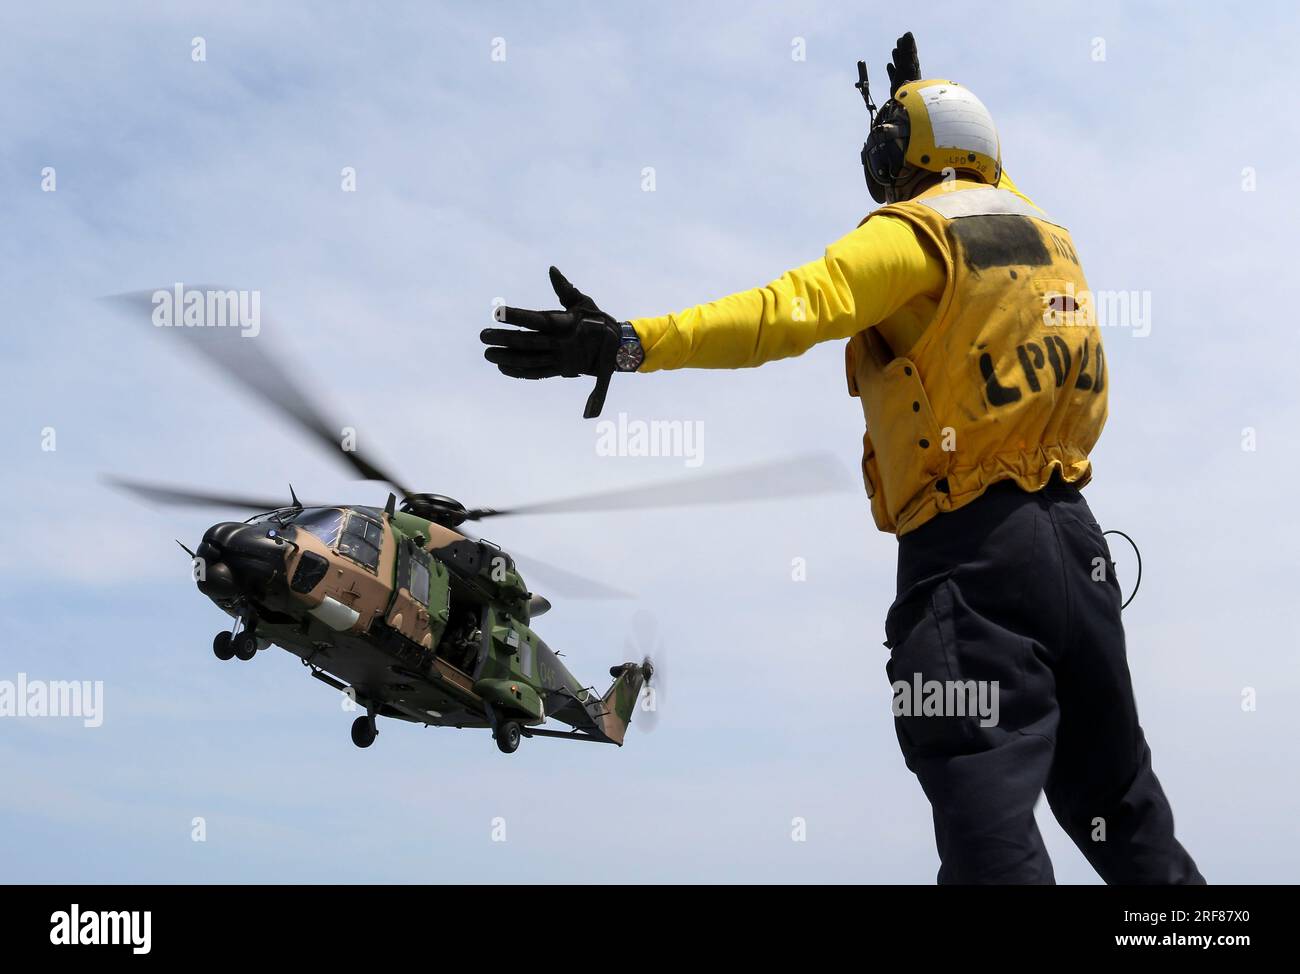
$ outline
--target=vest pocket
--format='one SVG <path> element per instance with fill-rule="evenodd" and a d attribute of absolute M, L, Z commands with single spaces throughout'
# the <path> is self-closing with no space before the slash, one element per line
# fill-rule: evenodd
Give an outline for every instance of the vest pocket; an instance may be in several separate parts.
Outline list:
<path fill-rule="evenodd" d="M 950 456 L 943 448 L 945 444 L 943 432 L 934 414 L 917 368 L 910 359 L 897 358 L 877 374 L 868 389 L 864 389 L 878 474 L 878 485 L 887 496 L 890 519 L 894 520 L 920 492 L 933 489 L 931 484 L 947 475 Z"/>

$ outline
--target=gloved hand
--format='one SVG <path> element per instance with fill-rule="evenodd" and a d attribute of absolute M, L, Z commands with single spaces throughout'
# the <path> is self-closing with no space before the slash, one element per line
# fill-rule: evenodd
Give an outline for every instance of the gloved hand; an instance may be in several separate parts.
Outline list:
<path fill-rule="evenodd" d="M 597 383 L 587 402 L 584 418 L 599 416 L 612 373 L 621 337 L 620 324 L 611 316 L 600 310 L 591 298 L 576 289 L 553 265 L 549 270 L 552 285 L 564 311 L 537 311 L 507 307 L 497 309 L 496 320 L 525 330 L 494 328 L 484 329 L 479 337 L 487 347 L 483 356 L 507 376 L 528 379 L 590 375 L 597 377 Z"/>
<path fill-rule="evenodd" d="M 890 82 L 890 93 L 892 98 L 902 85 L 922 79 L 916 45 L 910 30 L 898 39 L 891 55 L 891 63 L 886 66 Z"/>

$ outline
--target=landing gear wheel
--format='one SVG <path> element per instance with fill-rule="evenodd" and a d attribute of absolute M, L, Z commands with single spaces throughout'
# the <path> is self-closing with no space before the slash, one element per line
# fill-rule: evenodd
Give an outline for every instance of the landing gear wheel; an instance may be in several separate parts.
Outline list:
<path fill-rule="evenodd" d="M 359 716 L 353 723 L 351 729 L 351 737 L 354 744 L 360 748 L 367 748 L 373 743 L 377 735 L 377 730 L 373 718 L 369 716 Z"/>
<path fill-rule="evenodd" d="M 213 651 L 218 660 L 227 661 L 233 657 L 235 650 L 231 633 L 228 631 L 222 631 L 217 633 L 213 640 Z"/>
<path fill-rule="evenodd" d="M 243 661 L 249 661 L 253 659 L 257 651 L 257 640 L 254 634 L 246 630 L 233 638 L 232 643 L 234 656 Z"/>
<path fill-rule="evenodd" d="M 513 721 L 506 721 L 499 726 L 494 736 L 498 747 L 503 753 L 515 753 L 521 741 L 521 732 L 520 725 Z"/>

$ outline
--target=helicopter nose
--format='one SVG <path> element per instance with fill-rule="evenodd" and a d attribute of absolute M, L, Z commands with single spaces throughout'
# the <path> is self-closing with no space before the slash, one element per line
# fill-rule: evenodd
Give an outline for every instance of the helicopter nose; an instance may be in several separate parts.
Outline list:
<path fill-rule="evenodd" d="M 268 536 L 266 525 L 222 522 L 207 529 L 195 555 L 202 560 L 204 571 L 196 584 L 202 593 L 213 599 L 229 599 L 241 595 L 261 595 L 265 593 L 278 572 L 283 573 L 285 554 L 281 546 Z"/>

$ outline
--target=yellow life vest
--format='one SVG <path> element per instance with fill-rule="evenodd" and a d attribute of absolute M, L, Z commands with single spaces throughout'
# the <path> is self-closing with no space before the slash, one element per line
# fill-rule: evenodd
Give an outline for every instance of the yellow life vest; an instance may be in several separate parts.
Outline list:
<path fill-rule="evenodd" d="M 887 214 L 907 221 L 941 258 L 948 272 L 945 289 L 932 318 L 911 349 L 892 350 L 878 328 L 868 328 L 848 340 L 846 359 L 850 395 L 860 397 L 867 423 L 862 465 L 874 520 L 881 530 L 903 535 L 945 511 L 955 510 L 979 497 L 992 483 L 1010 478 L 1029 491 L 1041 489 L 1057 470 L 1068 481 L 1083 486 L 1091 477 L 1089 454 L 1107 419 L 1106 368 L 1092 300 L 1069 232 L 1022 197 L 1006 190 L 963 181 L 938 185 L 914 199 L 877 209 L 868 218 Z"/>

